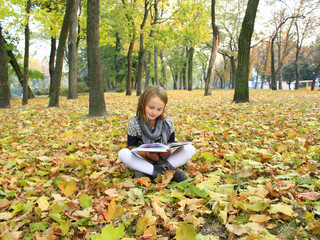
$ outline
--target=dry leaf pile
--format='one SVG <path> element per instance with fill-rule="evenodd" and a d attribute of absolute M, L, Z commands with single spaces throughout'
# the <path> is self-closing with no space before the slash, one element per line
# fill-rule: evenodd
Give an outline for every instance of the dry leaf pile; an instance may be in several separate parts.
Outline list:
<path fill-rule="evenodd" d="M 299 91 L 267 91 L 255 90 L 250 92 L 251 103 L 232 104 L 233 90 L 213 91 L 213 96 L 203 97 L 203 91 L 170 91 L 167 113 L 175 119 L 177 141 L 192 141 L 197 151 L 187 170 L 188 180 L 178 184 L 170 181 L 172 173 L 168 172 L 151 183 L 148 178 L 133 179 L 133 172 L 125 168 L 117 159 L 117 152 L 126 145 L 126 129 L 128 122 L 135 114 L 137 97 L 114 93 L 105 93 L 108 116 L 94 119 L 86 118 L 88 111 L 88 96 L 82 96 L 75 100 L 60 99 L 60 108 L 47 108 L 48 99 L 31 99 L 28 106 L 21 106 L 21 100 L 11 100 L 12 109 L 0 109 L 0 239 L 35 239 L 39 240 L 70 239 L 135 239 L 139 240 L 150 239 L 204 240 L 217 239 L 320 239 L 320 169 L 320 93 Z"/>

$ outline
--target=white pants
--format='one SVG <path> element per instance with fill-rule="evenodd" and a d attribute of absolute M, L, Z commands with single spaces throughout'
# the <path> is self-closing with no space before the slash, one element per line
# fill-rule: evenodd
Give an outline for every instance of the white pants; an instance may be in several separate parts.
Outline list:
<path fill-rule="evenodd" d="M 149 175 L 152 175 L 154 171 L 154 167 L 152 163 L 149 162 L 145 159 L 136 155 L 129 150 L 128 148 L 124 148 L 119 151 L 118 155 L 118 159 L 123 163 L 129 167 L 131 169 L 142 172 Z M 188 163 L 188 162 L 195 153 L 195 148 L 191 145 L 186 145 L 176 150 L 168 157 L 167 161 L 175 168 L 177 168 L 183 165 Z"/>

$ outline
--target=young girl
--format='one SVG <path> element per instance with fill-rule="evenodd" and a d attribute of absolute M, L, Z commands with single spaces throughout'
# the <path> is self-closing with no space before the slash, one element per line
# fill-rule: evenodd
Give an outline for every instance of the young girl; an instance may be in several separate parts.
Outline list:
<path fill-rule="evenodd" d="M 178 182 L 183 181 L 187 179 L 186 173 L 175 169 L 187 163 L 194 154 L 195 150 L 192 145 L 186 145 L 178 149 L 173 152 L 169 151 L 164 153 L 148 152 L 140 152 L 140 157 L 131 152 L 131 149 L 135 148 L 143 144 L 159 142 L 165 144 L 167 144 L 175 141 L 174 123 L 172 118 L 165 114 L 165 109 L 168 99 L 166 91 L 161 86 L 149 86 L 140 97 L 138 103 L 136 115 L 128 124 L 127 137 L 127 148 L 120 150 L 118 154 L 119 160 L 130 168 L 135 170 L 135 178 L 146 176 L 152 179 L 156 178 L 158 174 L 162 174 L 167 170 L 175 170 L 174 176 L 172 180 Z"/>

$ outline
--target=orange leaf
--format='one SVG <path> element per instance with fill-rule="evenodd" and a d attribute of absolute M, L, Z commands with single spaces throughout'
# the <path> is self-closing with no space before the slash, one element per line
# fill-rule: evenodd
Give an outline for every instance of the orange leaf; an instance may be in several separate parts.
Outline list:
<path fill-rule="evenodd" d="M 147 187 L 149 187 L 151 183 L 150 182 L 150 178 L 148 177 L 142 177 L 140 178 L 136 178 L 133 180 L 139 184 L 143 185 Z"/>
<path fill-rule="evenodd" d="M 148 236 L 149 238 L 147 239 L 156 240 L 157 240 L 156 228 L 155 226 L 151 226 L 144 231 L 144 236 Z"/>

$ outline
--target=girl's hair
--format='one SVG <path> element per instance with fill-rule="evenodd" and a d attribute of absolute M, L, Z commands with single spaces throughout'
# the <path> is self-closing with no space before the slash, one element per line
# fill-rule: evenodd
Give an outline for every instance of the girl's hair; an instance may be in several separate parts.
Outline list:
<path fill-rule="evenodd" d="M 136 114 L 137 118 L 141 118 L 144 120 L 143 121 L 147 122 L 148 120 L 145 113 L 145 109 L 147 104 L 150 99 L 157 96 L 158 97 L 163 101 L 165 105 L 166 106 L 168 99 L 167 93 L 166 93 L 165 89 L 160 86 L 156 85 L 157 86 L 149 86 L 142 94 L 139 98 L 138 103 Z M 164 108 L 162 114 L 158 117 L 162 120 L 166 119 L 165 118 L 164 114 L 165 110 L 165 106 Z"/>

